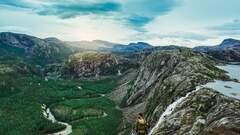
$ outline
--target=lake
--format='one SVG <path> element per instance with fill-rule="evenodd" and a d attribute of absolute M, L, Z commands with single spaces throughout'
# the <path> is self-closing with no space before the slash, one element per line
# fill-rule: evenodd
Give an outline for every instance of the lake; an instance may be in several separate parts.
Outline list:
<path fill-rule="evenodd" d="M 214 82 L 210 82 L 202 86 L 212 88 L 222 93 L 227 96 L 235 98 L 240 99 L 240 83 L 237 82 L 229 81 L 215 80 Z M 237 79 L 240 82 L 240 65 L 227 65 L 223 66 L 216 66 L 219 68 L 224 70 L 228 72 L 227 74 L 233 79 Z"/>

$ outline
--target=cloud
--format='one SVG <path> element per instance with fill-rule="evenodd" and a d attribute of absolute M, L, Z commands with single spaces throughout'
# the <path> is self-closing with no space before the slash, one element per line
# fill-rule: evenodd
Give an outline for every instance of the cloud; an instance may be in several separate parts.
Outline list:
<path fill-rule="evenodd" d="M 29 5 L 24 2 L 25 1 L 19 0 L 1 0 L 0 3 L 0 5 L 7 6 L 15 7 L 20 8 L 31 8 L 28 6 Z"/>
<path fill-rule="evenodd" d="M 223 24 L 210 27 L 208 27 L 212 30 L 216 31 L 219 35 L 224 36 L 228 36 L 233 35 L 231 36 L 238 35 L 240 34 L 240 20 L 238 19 L 236 19 L 230 22 L 223 23 Z"/>
<path fill-rule="evenodd" d="M 27 28 L 19 26 L 0 26 L 0 31 L 5 32 L 13 32 L 22 33 L 26 33 L 30 32 Z"/>
<path fill-rule="evenodd" d="M 150 22 L 152 19 L 152 18 L 140 16 L 133 16 L 128 18 L 128 23 L 133 24 L 135 25 L 133 26 L 141 26 L 145 25 L 145 24 Z"/>
<path fill-rule="evenodd" d="M 180 0 L 134 0 L 122 1 L 124 0 L 102 0 L 101 2 L 98 0 L 43 0 L 45 1 L 39 0 L 1 0 L 0 5 L 13 7 L 30 9 L 39 15 L 46 16 L 56 16 L 62 19 L 67 19 L 74 18 L 80 16 L 87 15 L 110 16 L 108 19 L 116 19 L 121 23 L 127 25 L 136 30 L 141 32 L 146 31 L 143 27 L 150 22 L 159 15 L 163 15 L 167 13 L 177 6 Z"/>
<path fill-rule="evenodd" d="M 140 16 L 149 17 L 149 18 L 154 17 L 165 14 L 170 11 L 178 5 L 179 5 L 179 0 L 144 0 L 130 0 L 123 3 L 123 12 L 128 13 L 126 14 L 131 14 Z"/>
<path fill-rule="evenodd" d="M 39 15 L 55 15 L 60 17 L 61 18 L 66 19 L 84 15 L 95 14 L 104 16 L 107 15 L 114 16 L 110 19 L 116 19 L 124 24 L 128 25 L 138 31 L 145 31 L 142 27 L 146 24 L 150 22 L 156 17 L 160 15 L 163 15 L 170 11 L 179 4 L 179 0 L 162 0 L 158 1 L 154 0 L 136 0 L 122 1 L 118 0 L 112 1 L 107 1 L 105 0 L 100 3 L 94 0 L 90 2 L 82 1 L 83 2 L 76 1 L 74 0 L 70 2 L 66 2 L 65 0 L 60 0 L 59 2 L 55 2 L 47 6 L 39 11 L 38 12 Z M 110 13 L 115 13 L 113 14 L 108 14 Z"/>
<path fill-rule="evenodd" d="M 98 2 L 94 0 L 84 1 L 86 0 L 47 0 L 43 1 L 35 0 L 1 0 L 0 3 L 1 6 L 15 7 L 18 8 L 25 8 L 33 10 L 35 12 L 40 15 L 54 15 L 64 19 L 68 18 L 72 18 L 78 16 L 89 14 L 100 14 L 104 15 L 109 12 L 115 12 L 119 10 L 121 6 L 120 3 L 111 1 L 112 2 L 103 0 L 102 2 Z"/>
<path fill-rule="evenodd" d="M 240 20 L 236 19 L 231 22 L 225 23 L 221 25 L 212 27 L 211 28 L 215 30 L 226 31 L 239 31 L 240 29 Z"/>
<path fill-rule="evenodd" d="M 193 40 L 202 41 L 207 40 L 214 37 L 202 34 L 190 32 L 174 32 L 176 33 L 171 33 L 161 36 L 164 37 L 179 38 L 183 38 L 187 40 Z"/>
<path fill-rule="evenodd" d="M 119 20 L 124 24 L 128 26 L 132 29 L 133 29 L 138 32 L 143 33 L 141 32 L 146 32 L 148 31 L 144 28 L 145 24 L 146 24 L 152 21 L 154 19 L 152 18 L 140 16 L 136 16 L 136 15 L 134 16 L 130 16 L 123 19 L 119 18 L 118 20 Z"/>
<path fill-rule="evenodd" d="M 44 8 L 39 11 L 38 12 L 39 15 L 55 15 L 60 17 L 64 19 L 71 18 L 78 16 L 90 14 L 100 14 L 104 15 L 107 13 L 111 12 L 115 12 L 119 10 L 121 6 L 119 3 L 113 2 L 94 3 L 85 3 L 71 2 L 69 3 L 56 3 L 52 5 L 50 5 Z"/>
<path fill-rule="evenodd" d="M 122 4 L 122 14 L 127 16 L 128 24 L 132 26 L 134 26 L 134 28 L 140 28 L 155 19 L 156 17 L 167 14 L 169 12 L 179 5 L 179 0 L 157 0 L 159 1 L 153 0 L 130 0 L 123 3 Z M 142 29 L 138 29 L 141 30 L 142 32 Z"/>
<path fill-rule="evenodd" d="M 160 33 L 138 33 L 131 37 L 128 38 L 132 38 L 129 40 L 147 40 L 160 39 L 169 38 L 173 39 L 177 39 L 181 38 L 179 39 L 189 40 L 200 41 L 204 41 L 215 37 L 211 36 L 210 36 L 198 33 L 190 32 L 177 32 L 173 33 L 164 33 L 166 34 Z"/>

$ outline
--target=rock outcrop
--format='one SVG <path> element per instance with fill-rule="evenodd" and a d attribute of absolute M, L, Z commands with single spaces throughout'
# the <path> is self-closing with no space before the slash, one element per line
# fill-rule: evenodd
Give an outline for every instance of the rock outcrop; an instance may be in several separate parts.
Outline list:
<path fill-rule="evenodd" d="M 71 56 L 70 56 L 69 60 L 65 63 L 63 70 L 63 74 L 64 76 L 77 77 L 94 77 L 98 78 L 100 76 L 116 75 L 120 75 L 125 71 L 130 68 L 137 66 L 135 63 L 121 57 L 118 57 L 112 54 L 108 53 L 88 52 L 84 53 L 77 53 Z"/>
<path fill-rule="evenodd" d="M 225 80 L 229 80 L 229 76 L 226 75 L 224 71 L 214 66 L 216 63 L 208 59 L 204 54 L 192 52 L 190 49 L 180 49 L 171 51 L 155 52 L 151 54 L 146 58 L 141 66 L 138 74 L 132 86 L 128 91 L 122 102 L 125 107 L 123 110 L 124 117 L 134 123 L 134 119 L 139 111 L 143 111 L 146 115 L 146 117 L 152 128 L 156 123 L 161 115 L 170 104 L 191 92 L 195 90 L 197 86 L 204 84 L 215 79 Z M 206 132 L 214 132 L 214 129 L 219 127 L 215 123 L 215 126 L 211 126 L 213 121 L 217 122 L 217 123 L 229 113 L 230 119 L 229 125 L 235 125 L 239 121 L 232 122 L 231 119 L 236 118 L 239 114 L 239 109 L 237 105 L 238 101 L 233 100 L 211 90 L 205 89 L 203 90 L 192 94 L 181 103 L 181 105 L 186 104 L 186 111 L 183 106 L 180 110 L 179 105 L 177 110 L 181 111 L 182 110 L 187 112 L 182 112 L 190 119 L 185 123 L 192 122 L 187 125 L 181 125 L 181 120 L 183 116 L 178 113 L 180 115 L 173 115 L 169 116 L 169 125 L 160 125 L 159 130 L 156 134 L 191 134 L 189 133 L 197 134 L 203 131 Z M 227 111 L 221 115 L 221 111 L 218 105 L 224 106 L 228 103 L 235 104 L 231 107 L 236 109 L 237 115 L 231 115 L 232 110 Z M 175 119 L 178 120 L 175 127 L 170 125 Z M 191 106 L 193 106 L 201 111 L 195 113 Z M 206 125 L 202 126 L 202 123 L 207 124 L 208 122 L 209 130 Z M 213 119 L 216 115 L 217 119 Z M 190 121 L 192 117 L 194 120 Z M 212 98 L 212 104 L 210 101 Z M 188 117 L 189 110 L 190 112 Z M 188 99 L 192 98 L 192 100 Z M 215 109 L 208 109 L 213 108 Z"/>
<path fill-rule="evenodd" d="M 165 108 L 172 102 L 178 98 L 184 96 L 188 92 L 194 90 L 197 85 L 203 84 L 209 81 L 213 80 L 213 78 L 228 79 L 228 77 L 222 73 L 225 72 L 213 66 L 213 62 L 209 60 L 203 55 L 198 53 L 194 53 L 187 49 L 172 51 L 169 52 L 167 51 L 159 53 L 154 53 L 147 57 L 141 66 L 140 71 L 136 80 L 127 98 L 126 103 L 129 106 L 137 104 L 143 102 L 149 102 L 146 109 L 149 116 L 153 111 L 156 115 L 162 112 L 158 110 L 162 110 Z M 151 119 L 154 123 L 155 118 Z"/>
<path fill-rule="evenodd" d="M 212 56 L 212 57 L 222 61 L 233 62 L 240 62 L 240 47 L 236 48 L 234 48 L 225 50 L 217 51 L 210 51 L 206 53 L 211 56 Z"/>
<path fill-rule="evenodd" d="M 240 131 L 240 101 L 232 98 L 227 97 L 211 89 L 203 88 L 193 93 L 180 103 L 177 106 L 174 110 L 171 115 L 167 116 L 159 127 L 152 133 L 158 135 L 170 135 L 168 134 L 175 135 L 179 134 L 182 135 L 239 135 Z"/>

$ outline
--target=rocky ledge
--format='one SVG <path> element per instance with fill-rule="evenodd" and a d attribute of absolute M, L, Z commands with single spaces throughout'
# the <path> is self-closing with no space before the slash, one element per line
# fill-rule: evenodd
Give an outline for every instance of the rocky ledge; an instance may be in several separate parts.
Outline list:
<path fill-rule="evenodd" d="M 230 80 L 229 76 L 224 73 L 226 72 L 214 66 L 217 64 L 208 58 L 207 56 L 201 53 L 195 53 L 188 49 L 180 49 L 171 51 L 157 52 L 153 53 L 146 58 L 142 64 L 136 76 L 132 81 L 123 83 L 124 87 L 119 87 L 114 93 L 121 92 L 126 94 L 122 99 L 121 105 L 124 116 L 129 123 L 134 123 L 136 117 L 139 112 L 144 112 L 147 120 L 152 128 L 156 125 L 160 117 L 171 104 L 185 96 L 189 93 L 192 93 L 174 110 L 173 114 L 166 119 L 164 124 L 160 124 L 154 134 L 166 135 L 169 134 L 184 134 L 188 135 L 204 133 L 205 134 L 217 134 L 220 128 L 226 129 L 227 134 L 233 133 L 233 135 L 238 132 L 240 114 L 239 101 L 235 99 L 228 98 L 215 91 L 205 88 L 195 92 L 196 87 L 216 79 L 221 80 Z"/>
<path fill-rule="evenodd" d="M 203 88 L 193 93 L 180 103 L 177 106 L 174 110 L 171 115 L 167 116 L 164 120 L 154 132 L 153 134 L 160 135 L 170 135 L 168 134 L 175 135 L 179 134 L 182 135 L 239 135 L 240 131 L 240 101 L 232 98 L 227 97 L 217 92 L 212 89 Z"/>
<path fill-rule="evenodd" d="M 215 79 L 228 80 L 229 78 L 223 70 L 219 69 L 214 66 L 215 63 L 207 58 L 205 55 L 198 53 L 194 53 L 190 50 L 186 49 L 181 50 L 169 51 L 159 53 L 159 52 L 149 55 L 143 63 L 137 76 L 131 88 L 128 92 L 125 98 L 126 100 L 124 101 L 127 107 L 131 106 L 132 107 L 136 105 L 141 104 L 144 109 L 149 121 L 152 123 L 156 123 L 157 120 L 160 115 L 166 108 L 170 104 L 181 97 L 185 96 L 189 92 L 195 90 L 196 86 L 206 83 Z"/>

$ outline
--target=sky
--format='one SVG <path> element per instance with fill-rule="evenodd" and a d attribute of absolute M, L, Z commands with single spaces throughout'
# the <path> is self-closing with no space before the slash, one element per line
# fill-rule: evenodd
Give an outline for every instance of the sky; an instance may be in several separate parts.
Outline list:
<path fill-rule="evenodd" d="M 42 38 L 51 37 L 56 37 L 62 40 L 68 41 L 95 40 L 105 40 L 113 42 L 126 44 L 130 42 L 147 42 L 153 45 L 176 45 L 192 47 L 202 45 L 215 45 L 220 43 L 223 39 L 230 38 L 240 39 L 240 0 L 0 0 L 0 32 L 12 32 L 28 34 Z"/>

